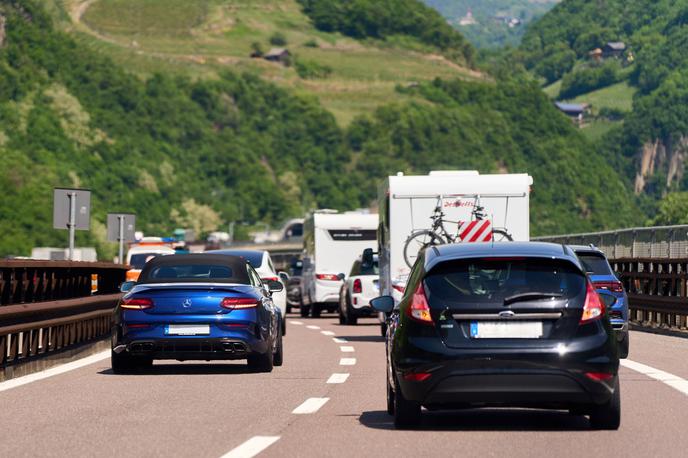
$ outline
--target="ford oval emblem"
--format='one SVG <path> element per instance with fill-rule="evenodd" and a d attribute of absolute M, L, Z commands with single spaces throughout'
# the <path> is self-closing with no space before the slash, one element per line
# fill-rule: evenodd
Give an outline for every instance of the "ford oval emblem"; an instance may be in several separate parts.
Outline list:
<path fill-rule="evenodd" d="M 183 303 L 182 304 L 184 308 L 189 308 L 192 304 L 192 303 L 191 299 L 187 298 L 183 301 Z"/>
<path fill-rule="evenodd" d="M 499 317 L 505 319 L 512 318 L 516 315 L 515 314 L 514 312 L 510 310 L 505 310 L 507 311 L 503 311 L 499 312 Z"/>

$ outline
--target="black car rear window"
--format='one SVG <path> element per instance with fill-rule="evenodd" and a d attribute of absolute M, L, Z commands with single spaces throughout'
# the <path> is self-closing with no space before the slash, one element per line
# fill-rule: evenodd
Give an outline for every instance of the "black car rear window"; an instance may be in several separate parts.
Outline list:
<path fill-rule="evenodd" d="M 591 253 L 577 253 L 577 255 L 584 267 L 587 273 L 591 273 L 594 275 L 611 275 L 612 273 L 611 267 L 605 257 L 599 254 Z"/>
<path fill-rule="evenodd" d="M 262 263 L 263 257 L 263 251 L 255 251 L 233 250 L 215 250 L 208 253 L 223 255 L 237 256 L 242 258 L 246 260 L 252 267 L 256 268 L 260 268 Z"/>
<path fill-rule="evenodd" d="M 503 303 L 506 298 L 527 293 L 536 293 L 551 294 L 569 298 L 577 297 L 585 286 L 585 277 L 571 264 L 564 261 L 536 258 L 488 258 L 484 259 L 473 259 L 444 262 L 433 269 L 425 279 L 426 294 L 428 294 L 431 304 L 440 305 L 445 302 L 457 304 L 494 303 Z"/>

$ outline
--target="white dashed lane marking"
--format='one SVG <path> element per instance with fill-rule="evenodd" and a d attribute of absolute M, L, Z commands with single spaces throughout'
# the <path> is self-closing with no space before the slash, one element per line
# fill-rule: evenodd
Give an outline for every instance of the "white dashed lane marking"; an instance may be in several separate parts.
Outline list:
<path fill-rule="evenodd" d="M 339 384 L 343 383 L 348 379 L 349 375 L 348 373 L 335 373 L 330 376 L 326 383 L 331 384 Z"/>
<path fill-rule="evenodd" d="M 312 325 L 308 325 L 307 328 L 310 329 L 314 330 L 318 330 L 321 328 L 318 326 Z"/>
<path fill-rule="evenodd" d="M 340 346 L 340 350 L 343 352 L 355 352 L 355 350 L 353 346 Z"/>
<path fill-rule="evenodd" d="M 339 364 L 345 366 L 355 365 L 356 363 L 356 358 L 341 358 Z"/>
<path fill-rule="evenodd" d="M 333 336 L 336 334 L 332 331 L 321 331 L 322 334 L 328 336 Z"/>
<path fill-rule="evenodd" d="M 329 401 L 329 398 L 309 398 L 302 404 L 292 411 L 293 414 L 311 414 L 316 412 L 324 405 Z"/>
<path fill-rule="evenodd" d="M 287 323 L 297 325 L 303 325 L 303 322 L 291 320 L 287 320 Z"/>
<path fill-rule="evenodd" d="M 664 371 L 630 360 L 621 360 L 620 364 L 625 367 L 631 369 L 661 382 L 679 391 L 684 394 L 688 395 L 688 381 L 680 377 Z"/>
<path fill-rule="evenodd" d="M 340 344 L 347 343 L 347 340 L 345 339 L 334 337 L 333 340 L 335 343 Z"/>
<path fill-rule="evenodd" d="M 279 436 L 255 436 L 222 456 L 222 458 L 251 458 L 257 455 L 281 438 Z"/>

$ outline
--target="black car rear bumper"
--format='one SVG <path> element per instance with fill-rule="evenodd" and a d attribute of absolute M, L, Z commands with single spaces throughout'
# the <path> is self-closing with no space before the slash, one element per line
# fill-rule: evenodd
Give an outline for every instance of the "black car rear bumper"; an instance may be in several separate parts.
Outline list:
<path fill-rule="evenodd" d="M 431 353 L 416 348 L 413 357 L 396 361 L 396 377 L 405 399 L 421 402 L 428 407 L 449 406 L 453 404 L 552 407 L 566 408 L 577 405 L 603 404 L 612 397 L 618 370 L 618 361 L 615 357 L 614 343 L 609 338 L 588 338 L 574 346 L 578 352 L 562 352 L 560 348 L 529 349 L 521 352 L 513 350 L 450 350 L 441 355 Z M 587 373 L 612 374 L 610 379 L 603 381 L 593 380 Z M 422 381 L 409 380 L 414 373 L 429 373 L 430 377 Z"/>

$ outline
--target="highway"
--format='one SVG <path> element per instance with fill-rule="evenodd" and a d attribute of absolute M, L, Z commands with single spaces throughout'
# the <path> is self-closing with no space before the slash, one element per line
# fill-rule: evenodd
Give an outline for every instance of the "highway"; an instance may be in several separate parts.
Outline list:
<path fill-rule="evenodd" d="M 396 431 L 385 409 L 385 349 L 376 320 L 366 319 L 358 326 L 341 326 L 332 314 L 319 319 L 301 319 L 292 314 L 285 342 L 285 364 L 270 373 L 248 373 L 243 362 L 156 362 L 152 370 L 136 375 L 113 375 L 106 352 L 90 358 L 97 361 L 57 375 L 24 384 L 21 378 L 0 383 L 0 415 L 2 456 L 252 456 L 256 454 L 267 457 L 290 456 L 560 456 L 686 456 L 688 415 L 688 339 L 632 331 L 631 358 L 621 370 L 622 424 L 618 431 L 589 431 L 587 418 L 558 412 L 517 409 L 470 410 L 457 412 L 426 412 L 420 428 L 409 431 Z M 644 373 L 655 368 L 670 374 Z"/>

